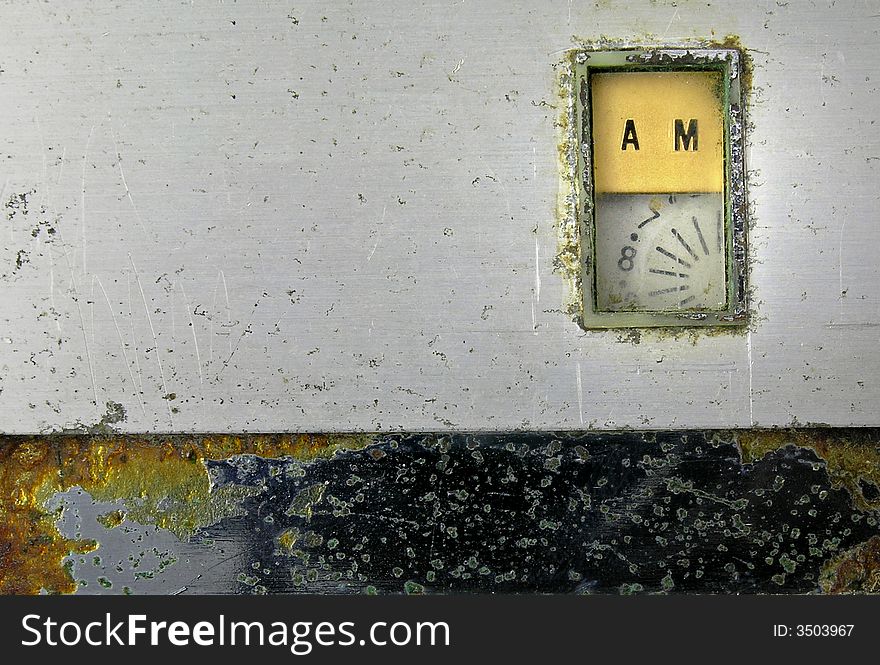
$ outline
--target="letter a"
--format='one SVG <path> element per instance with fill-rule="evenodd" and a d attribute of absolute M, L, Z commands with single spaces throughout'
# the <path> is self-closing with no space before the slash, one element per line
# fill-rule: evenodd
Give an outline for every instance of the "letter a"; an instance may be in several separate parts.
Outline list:
<path fill-rule="evenodd" d="M 633 144 L 635 150 L 639 151 L 639 144 L 635 124 L 633 119 L 627 119 L 625 125 L 624 133 L 621 148 L 622 151 L 626 151 L 629 144 Z"/>

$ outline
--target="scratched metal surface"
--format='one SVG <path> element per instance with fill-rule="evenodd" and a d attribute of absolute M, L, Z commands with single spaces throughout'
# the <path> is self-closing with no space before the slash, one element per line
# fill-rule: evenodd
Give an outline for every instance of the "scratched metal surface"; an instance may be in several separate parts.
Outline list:
<path fill-rule="evenodd" d="M 819 422 L 837 425 L 877 425 L 880 304 L 878 197 L 878 2 L 579 2 L 193 3 L 16 2 L 0 8 L 0 184 L 3 209 L 0 254 L 0 432 L 25 433 L 98 422 L 109 402 L 123 405 L 126 431 L 335 431 L 721 427 Z M 645 332 L 637 345 L 609 331 L 584 333 L 562 310 L 567 288 L 553 266 L 557 248 L 557 74 L 563 51 L 600 36 L 663 43 L 738 34 L 755 63 L 747 160 L 753 221 L 750 237 L 753 325 L 748 333 L 674 338 Z"/>

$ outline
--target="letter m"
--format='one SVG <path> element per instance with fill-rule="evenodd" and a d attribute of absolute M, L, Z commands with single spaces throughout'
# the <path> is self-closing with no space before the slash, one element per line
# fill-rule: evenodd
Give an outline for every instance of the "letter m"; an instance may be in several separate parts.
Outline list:
<path fill-rule="evenodd" d="M 245 632 L 245 645 L 249 646 L 253 643 L 258 646 L 264 644 L 264 627 L 262 623 L 258 622 L 232 622 L 230 625 L 230 640 L 231 645 L 235 645 L 239 644 L 236 640 L 236 634 L 239 629 L 243 628 Z M 252 640 L 251 630 L 254 630 L 258 639 Z"/>
<path fill-rule="evenodd" d="M 686 150 L 698 151 L 698 123 L 697 119 L 690 119 L 687 130 L 685 131 L 683 119 L 676 119 L 674 125 L 674 147 L 675 151 Z"/>

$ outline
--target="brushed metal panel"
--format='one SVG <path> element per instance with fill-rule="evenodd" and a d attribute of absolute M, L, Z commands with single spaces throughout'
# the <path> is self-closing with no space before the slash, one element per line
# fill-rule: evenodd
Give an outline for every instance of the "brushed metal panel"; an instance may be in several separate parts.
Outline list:
<path fill-rule="evenodd" d="M 0 26 L 0 196 L 4 209 L 0 278 L 0 431 L 29 432 L 99 422 L 111 402 L 123 405 L 125 431 L 421 430 L 535 428 L 696 428 L 822 422 L 834 425 L 877 424 L 880 312 L 878 197 L 878 2 L 700 3 L 683 2 L 401 3 L 159 3 L 149 6 L 96 2 L 4 4 Z M 577 37 L 678 43 L 686 38 L 738 34 L 755 62 L 749 145 L 753 325 L 749 334 L 671 338 L 644 332 L 636 345 L 609 331 L 582 332 L 562 310 L 567 286 L 554 270 L 558 189 L 556 68 Z"/>

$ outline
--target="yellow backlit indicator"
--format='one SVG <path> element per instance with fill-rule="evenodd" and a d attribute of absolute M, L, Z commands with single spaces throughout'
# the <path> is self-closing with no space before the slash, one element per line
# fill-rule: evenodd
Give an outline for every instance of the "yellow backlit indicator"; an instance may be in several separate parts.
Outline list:
<path fill-rule="evenodd" d="M 721 71 L 656 72 L 630 72 L 593 73 L 590 78 L 591 97 L 594 193 L 662 194 L 723 192 L 725 179 L 724 158 L 723 82 Z"/>

